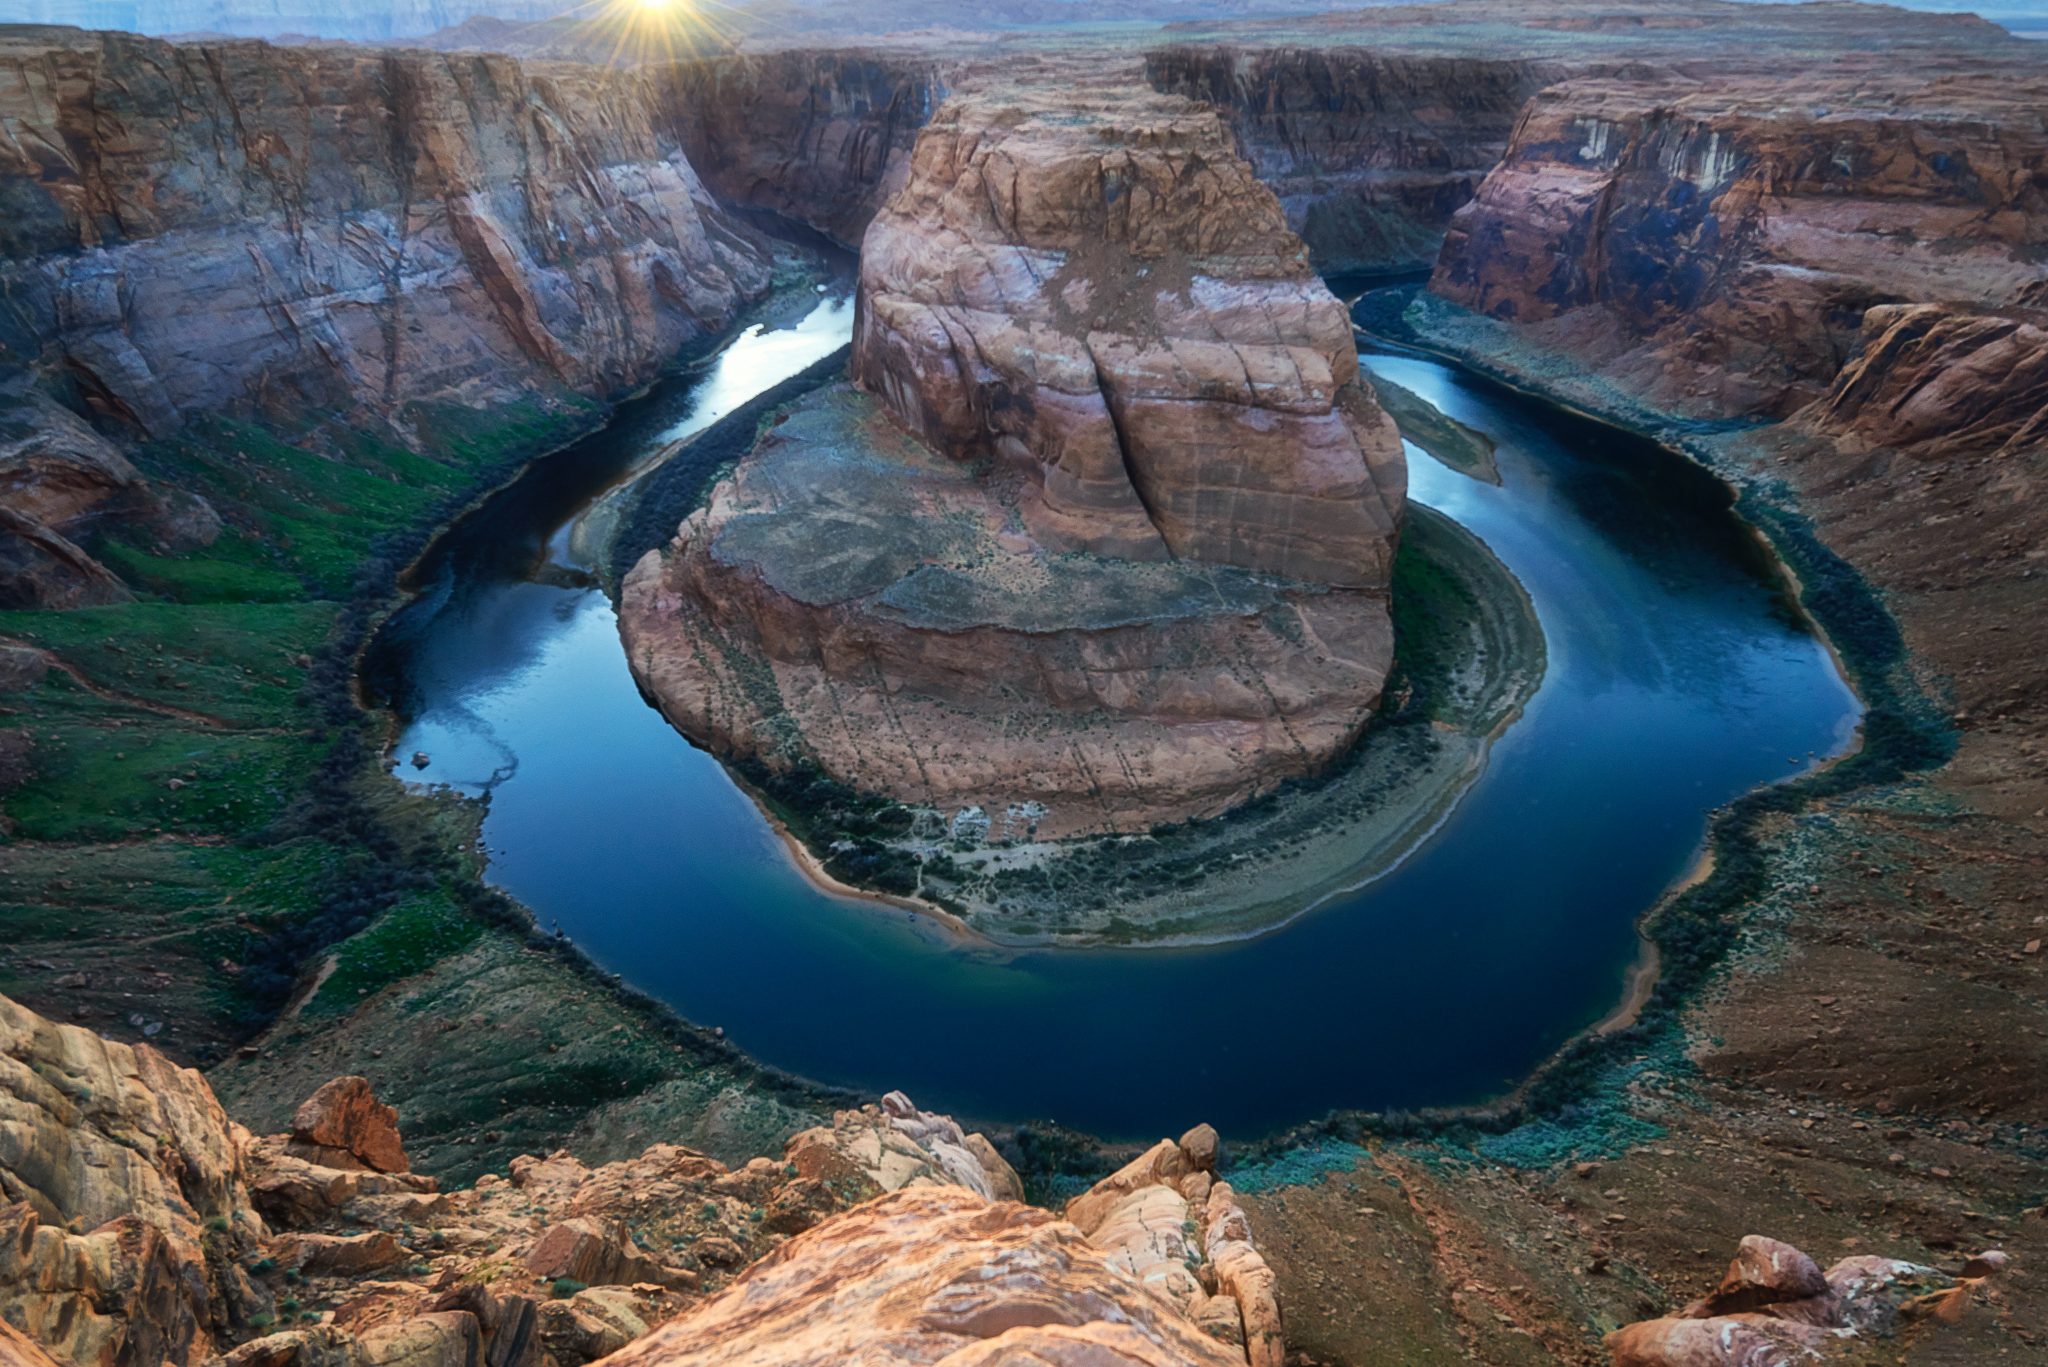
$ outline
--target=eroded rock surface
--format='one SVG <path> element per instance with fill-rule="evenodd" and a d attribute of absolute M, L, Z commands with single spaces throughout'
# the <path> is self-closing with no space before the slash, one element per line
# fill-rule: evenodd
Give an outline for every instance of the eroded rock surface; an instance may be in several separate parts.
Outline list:
<path fill-rule="evenodd" d="M 1251 48 L 1216 44 L 1169 46 L 1146 54 L 1146 76 L 1158 90 L 1208 101 L 1225 114 L 1261 180 L 1275 191 L 1290 221 L 1325 273 L 1425 268 L 1433 262 L 1451 218 L 1500 159 L 1522 107 L 1538 89 L 1572 72 L 1565 63 L 1508 58 L 1414 55 L 1352 46 Z"/>
<path fill-rule="evenodd" d="M 2035 172 L 2048 154 L 2048 75 L 1956 75 L 1929 86 L 1901 77 L 1819 76 L 1792 88 L 1780 77 L 1695 83 L 1664 80 L 1579 80 L 1551 88 L 1532 100 L 1504 160 L 1453 223 L 1430 290 L 1457 303 L 1528 328 L 1535 338 L 1579 352 L 1650 401 L 1689 412 L 1787 414 L 1821 396 L 1863 341 L 1866 310 L 1890 303 L 1948 303 L 1977 311 L 2038 306 L 2048 218 Z"/>
<path fill-rule="evenodd" d="M 502 399 L 539 385 L 603 394 L 648 379 L 684 342 L 722 325 L 767 279 L 765 252 L 712 203 L 662 119 L 660 95 L 644 76 L 571 66 L 530 69 L 509 58 L 230 43 L 176 44 L 125 35 L 34 29 L 0 39 L 0 191 L 9 207 L 0 227 L 0 272 L 10 303 L 0 341 L 26 364 L 66 371 L 95 409 L 153 435 L 176 429 L 187 411 L 247 407 L 389 412 L 410 399 Z"/>
<path fill-rule="evenodd" d="M 770 211 L 811 226 L 849 246 L 857 246 L 876 211 L 904 184 L 916 135 L 944 99 L 947 81 L 939 65 L 897 52 L 799 50 L 719 57 L 680 63 L 656 72 L 691 163 L 707 185 L 729 202 Z"/>
<path fill-rule="evenodd" d="M 623 588 L 621 615 L 635 671 L 681 729 L 715 747 L 780 768 L 809 764 L 854 787 L 1047 837 L 1210 815 L 1341 754 L 1371 715 L 1392 653 L 1385 594 L 1406 484 L 1398 437 L 1358 378 L 1349 322 L 1214 114 L 1176 98 L 978 97 L 950 102 L 919 137 L 910 182 L 872 224 L 864 246 L 854 372 L 866 392 L 828 389 L 798 405 L 685 523 L 671 549 L 643 559 Z"/>
<path fill-rule="evenodd" d="M 580 1367 L 587 1363 L 1059 1362 L 1076 1367 L 1263 1367 L 1278 1362 L 1278 1309 L 1242 1211 L 1211 1175 L 1217 1137 L 1202 1125 L 1108 1180 L 1076 1208 L 1102 1210 L 1088 1229 L 1022 1203 L 1019 1178 L 987 1139 L 894 1093 L 736 1168 L 672 1144 L 593 1169 L 566 1152 L 520 1158 L 466 1190 L 442 1192 L 432 1178 L 366 1167 L 360 1153 L 398 1145 L 398 1134 L 364 1078 L 338 1078 L 302 1105 L 296 1134 L 254 1139 L 224 1116 L 203 1079 L 157 1056 L 50 1023 L 0 997 L 0 1196 L 0 1344 L 0 1361 L 25 1367 L 497 1367 Z"/>

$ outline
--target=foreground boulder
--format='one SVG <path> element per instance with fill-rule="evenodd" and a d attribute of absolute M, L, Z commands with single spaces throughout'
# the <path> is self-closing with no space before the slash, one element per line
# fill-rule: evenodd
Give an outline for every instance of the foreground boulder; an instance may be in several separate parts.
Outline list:
<path fill-rule="evenodd" d="M 242 1146 L 247 1136 L 231 1123 L 200 1073 L 175 1066 L 148 1045 L 127 1046 L 39 1016 L 0 996 L 0 1315 L 71 1363 L 144 1367 L 199 1360 L 266 1308 L 268 1299 L 235 1267 L 234 1258 L 256 1248 L 268 1233 L 248 1198 Z"/>
<path fill-rule="evenodd" d="M 1021 95 L 953 99 L 919 135 L 907 183 L 874 220 L 865 239 L 852 372 L 861 389 L 829 388 L 799 402 L 622 587 L 621 621 L 638 679 L 680 729 L 713 748 L 787 774 L 817 771 L 852 788 L 933 809 L 957 826 L 1022 837 L 1133 830 L 1215 814 L 1343 754 L 1372 715 L 1392 657 L 1386 590 L 1405 496 L 1405 468 L 1395 428 L 1361 384 L 1349 320 L 1213 112 L 1177 98 Z"/>
<path fill-rule="evenodd" d="M 917 1187 L 894 1192 L 793 1240 L 722 1294 L 606 1360 L 615 1367 L 832 1367 L 851 1362 L 947 1363 L 951 1367 L 991 1367 L 995 1364 L 1056 1363 L 1079 1367 L 1243 1367 L 1242 1355 L 1198 1330 L 1173 1305 L 1132 1283 L 1074 1227 L 1045 1212 L 1013 1203 L 992 1203 L 960 1188 Z"/>
<path fill-rule="evenodd" d="M 1837 1352 L 1854 1353 L 1863 1345 L 1858 1341 L 1890 1333 L 1905 1321 L 1928 1318 L 1953 1320 L 1963 1312 L 1974 1284 L 2006 1266 L 2005 1254 L 1994 1250 L 1972 1260 L 1959 1278 L 1910 1262 L 1865 1255 L 1845 1258 L 1824 1272 L 1802 1251 L 1778 1240 L 1753 1235 L 1745 1237 L 1718 1288 L 1669 1317 L 1630 1324 L 1605 1336 L 1615 1367 L 1789 1367 Z"/>
<path fill-rule="evenodd" d="M 397 1127 L 397 1111 L 377 1101 L 366 1078 L 351 1076 L 336 1079 L 320 1087 L 294 1114 L 292 1139 L 286 1150 L 291 1156 L 335 1168 L 363 1168 L 382 1173 L 404 1173 L 410 1168 Z"/>

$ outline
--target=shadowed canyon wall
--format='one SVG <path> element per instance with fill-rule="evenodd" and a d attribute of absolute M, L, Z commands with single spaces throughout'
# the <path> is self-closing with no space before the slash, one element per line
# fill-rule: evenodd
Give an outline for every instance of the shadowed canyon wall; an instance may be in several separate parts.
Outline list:
<path fill-rule="evenodd" d="M 1184 45 L 1155 50 L 1146 55 L 1146 77 L 1156 89 L 1207 101 L 1223 112 L 1260 177 L 1272 188 L 1321 269 L 1327 272 L 1394 271 L 1429 266 L 1453 213 L 1469 200 L 1482 178 L 1499 161 L 1519 112 L 1533 92 L 1567 73 L 1555 62 L 1409 55 L 1354 47 L 1253 49 Z"/>
<path fill-rule="evenodd" d="M 664 94 L 690 161 L 711 189 L 727 202 L 769 211 L 806 224 L 849 247 L 855 247 L 879 206 L 903 184 L 914 139 L 945 96 L 946 81 L 938 65 L 896 53 L 801 50 L 680 62 L 659 72 Z"/>

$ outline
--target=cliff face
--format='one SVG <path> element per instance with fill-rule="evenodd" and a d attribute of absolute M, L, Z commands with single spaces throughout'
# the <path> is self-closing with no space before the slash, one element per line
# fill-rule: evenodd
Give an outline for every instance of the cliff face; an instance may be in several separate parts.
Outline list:
<path fill-rule="evenodd" d="M 1449 221 L 1501 157 L 1521 108 L 1535 91 L 1568 73 L 1560 62 L 1403 54 L 1355 47 L 1238 48 L 1225 45 L 1181 45 L 1154 50 L 1145 57 L 1146 76 L 1155 89 L 1210 102 L 1223 113 L 1259 176 L 1278 196 L 1292 226 L 1324 272 L 1389 271 L 1426 266 L 1434 260 Z"/>
<path fill-rule="evenodd" d="M 848 246 L 856 246 L 880 205 L 903 185 L 915 136 L 945 97 L 945 81 L 936 65 L 896 53 L 800 50 L 678 63 L 657 73 L 671 117 L 690 161 L 710 188 L 727 201 L 773 212 L 808 225 Z"/>
<path fill-rule="evenodd" d="M 1359 384 L 1348 320 L 1213 114 L 1175 98 L 977 97 L 951 102 L 919 137 L 909 183 L 874 221 L 864 244 L 853 372 L 873 396 L 829 390 L 790 415 L 682 527 L 669 556 L 649 555 L 627 580 L 621 618 L 640 679 L 689 735 L 778 767 L 808 763 L 855 787 L 955 814 L 969 808 L 1048 837 L 1213 814 L 1342 753 L 1370 715 L 1392 655 L 1385 594 L 1406 482 L 1394 428 Z"/>
<path fill-rule="evenodd" d="M 509 59 L 228 44 L 175 45 L 113 34 L 0 39 L 0 204 L 0 280 L 6 285 L 0 339 L 10 360 L 62 375 L 99 410 L 155 435 L 176 428 L 184 411 L 242 405 L 388 412 L 414 398 L 493 399 L 539 386 L 602 393 L 645 379 L 684 342 L 720 325 L 767 279 L 764 253 L 715 208 L 674 140 L 658 129 L 655 91 L 643 77 L 583 68 L 530 70 Z"/>
<path fill-rule="evenodd" d="M 647 76 L 588 68 L 530 69 L 506 58 L 277 48 L 255 43 L 173 44 L 116 34 L 0 29 L 0 475 L 11 495 L 0 542 L 0 606 L 71 606 L 121 597 L 121 587 L 74 539 L 109 517 L 164 552 L 209 539 L 218 520 L 177 492 L 146 486 L 110 444 L 49 399 L 95 414 L 108 431 L 164 437 L 197 412 L 249 411 L 294 423 L 320 415 L 405 425 L 408 404 L 426 399 L 476 405 L 573 393 L 603 397 L 651 379 L 684 343 L 723 326 L 769 280 L 767 249 L 712 202 L 668 128 L 661 91 Z"/>
<path fill-rule="evenodd" d="M 1739 80 L 1700 86 L 1600 80 L 1573 81 L 1537 95 L 1518 125 L 1507 157 L 1453 224 L 1430 289 L 1452 300 L 1579 348 L 1657 401 L 1698 410 L 1786 414 L 1821 394 L 1862 340 L 1865 310 L 1890 303 L 1947 303 L 1970 308 L 2017 307 L 2040 288 L 2042 251 L 2048 244 L 2048 191 L 2039 174 L 2048 152 L 2048 77 L 2020 74 L 1951 77 L 1926 88 L 1875 76 L 1823 78 L 1790 93 L 1782 83 Z"/>

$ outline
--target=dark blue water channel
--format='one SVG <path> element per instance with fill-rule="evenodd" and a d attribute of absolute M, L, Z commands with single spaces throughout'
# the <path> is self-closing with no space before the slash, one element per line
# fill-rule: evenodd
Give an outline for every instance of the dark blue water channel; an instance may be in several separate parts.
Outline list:
<path fill-rule="evenodd" d="M 1693 863 L 1710 809 L 1748 789 L 1799 772 L 1851 742 L 1858 708 L 1826 652 L 1792 612 L 1770 565 L 1713 480 L 1656 448 L 1504 394 L 1432 361 L 1370 355 L 1367 364 L 1498 442 L 1499 487 L 1461 477 L 1411 447 L 1411 494 L 1481 536 L 1529 589 L 1549 644 L 1546 682 L 1453 814 L 1420 849 L 1386 876 L 1266 937 L 1208 949 L 1007 952 L 967 948 L 910 913 L 823 894 L 799 875 L 761 815 L 714 759 L 672 731 L 635 691 L 607 599 L 541 568 L 584 503 L 660 443 L 706 422 L 838 345 L 851 319 L 844 300 L 827 300 L 803 324 L 744 336 L 705 377 L 651 395 L 596 437 L 543 464 L 452 530 L 425 565 L 425 592 L 383 633 L 371 671 L 406 723 L 397 753 L 432 756 L 419 779 L 490 795 L 485 831 L 493 880 L 626 979 L 782 1069 L 871 1091 L 903 1087 L 921 1104 L 988 1120 L 1050 1119 L 1115 1137 L 1151 1137 L 1205 1118 L 1244 1138 L 1343 1107 L 1402 1108 L 1476 1100 L 1502 1090 L 1617 1002 L 1638 947 L 1632 922 Z"/>

